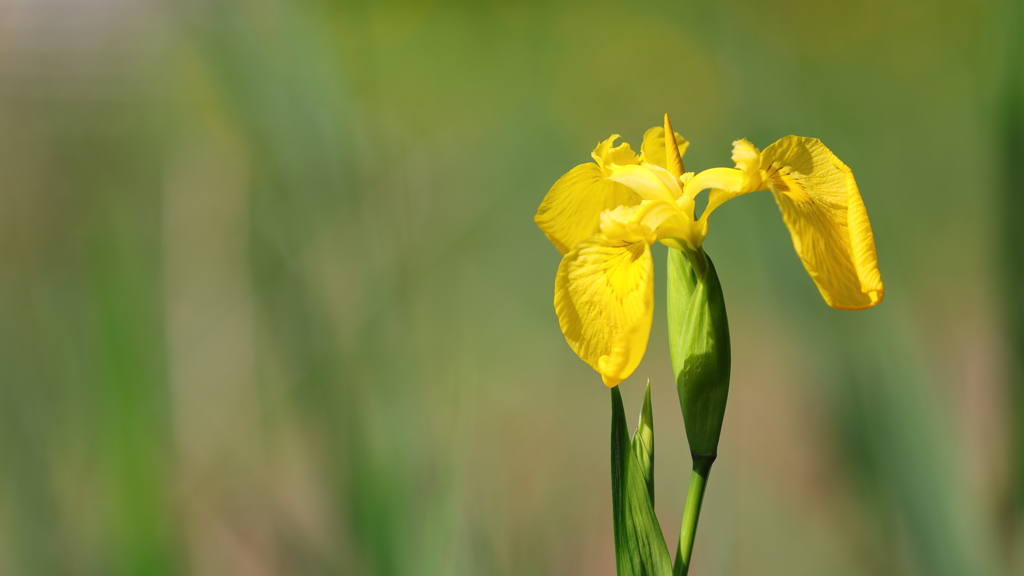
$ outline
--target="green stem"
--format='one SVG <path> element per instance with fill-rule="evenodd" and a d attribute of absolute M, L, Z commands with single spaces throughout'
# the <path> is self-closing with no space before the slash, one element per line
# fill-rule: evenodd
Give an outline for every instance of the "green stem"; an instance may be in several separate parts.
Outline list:
<path fill-rule="evenodd" d="M 684 576 L 688 573 L 696 531 L 707 482 L 711 467 L 714 461 L 715 456 L 693 457 L 693 466 L 684 510 L 675 562 L 673 569 L 675 576 Z"/>

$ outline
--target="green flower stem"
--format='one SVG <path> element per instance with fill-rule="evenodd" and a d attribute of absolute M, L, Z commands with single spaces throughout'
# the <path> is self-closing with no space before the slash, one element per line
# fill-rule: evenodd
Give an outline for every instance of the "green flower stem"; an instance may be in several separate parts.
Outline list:
<path fill-rule="evenodd" d="M 696 531 L 707 482 L 711 467 L 715 458 L 711 457 L 694 457 L 692 471 L 682 520 L 678 547 L 673 571 L 676 576 L 684 576 L 688 573 Z"/>

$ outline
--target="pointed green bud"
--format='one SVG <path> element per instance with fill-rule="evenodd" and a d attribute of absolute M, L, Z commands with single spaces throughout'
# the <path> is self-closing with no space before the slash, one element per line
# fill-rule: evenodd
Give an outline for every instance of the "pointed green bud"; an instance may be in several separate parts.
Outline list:
<path fill-rule="evenodd" d="M 639 421 L 631 442 L 633 451 L 645 480 L 652 504 L 654 503 L 654 450 L 653 419 L 650 381 L 648 381 Z"/>
<path fill-rule="evenodd" d="M 620 391 L 617 385 L 611 389 L 612 410 L 611 441 L 612 509 L 617 572 L 618 576 L 672 576 L 672 561 L 655 513 L 651 496 L 652 486 L 645 477 L 644 466 L 640 464 L 638 451 L 650 456 L 654 454 L 647 452 L 642 440 L 651 430 L 647 401 L 641 417 L 641 424 L 631 443 Z"/>
<path fill-rule="evenodd" d="M 702 249 L 687 253 L 674 249 L 669 249 L 668 296 L 667 304 L 670 350 L 684 422 L 692 456 L 696 459 L 715 459 L 727 401 L 730 375 L 731 357 L 728 324 L 723 294 L 714 266 Z"/>

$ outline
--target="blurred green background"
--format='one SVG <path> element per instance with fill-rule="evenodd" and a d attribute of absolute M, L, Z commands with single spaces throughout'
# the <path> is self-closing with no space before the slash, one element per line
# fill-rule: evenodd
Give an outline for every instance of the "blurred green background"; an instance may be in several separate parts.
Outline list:
<path fill-rule="evenodd" d="M 843 313 L 827 308 L 801 266 L 770 194 L 749 195 L 716 212 L 706 247 L 715 260 L 730 306 L 735 374 L 719 459 L 709 485 L 691 575 L 992 575 L 1024 572 L 1021 512 L 1024 409 L 1024 188 L 1024 21 L 1019 0 L 584 2 L 330 2 L 319 0 L 4 0 L 0 5 L 0 575 L 614 575 L 608 461 L 609 397 L 598 376 L 565 345 L 550 302 L 559 255 L 531 220 L 547 188 L 612 132 L 635 145 L 666 111 L 691 143 L 688 170 L 728 165 L 732 139 L 746 136 L 761 148 L 789 133 L 819 137 L 855 171 L 874 226 L 887 298 L 869 312 Z M 621 389 L 633 419 L 647 378 L 652 379 L 657 439 L 657 510 L 668 541 L 676 539 L 690 464 L 668 358 L 664 317 L 664 247 L 656 247 L 659 309 L 647 358 Z"/>

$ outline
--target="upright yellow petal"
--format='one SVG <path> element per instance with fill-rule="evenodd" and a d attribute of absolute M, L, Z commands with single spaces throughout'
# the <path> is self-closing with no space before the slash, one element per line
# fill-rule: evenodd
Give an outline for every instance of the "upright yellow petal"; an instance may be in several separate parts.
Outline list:
<path fill-rule="evenodd" d="M 851 310 L 868 308 L 883 301 L 884 289 L 878 267 L 873 235 L 867 213 L 851 170 L 816 138 L 786 136 L 765 149 L 761 156 L 761 170 L 765 172 L 772 192 L 779 206 L 797 252 L 826 302 L 833 308 Z"/>
<path fill-rule="evenodd" d="M 639 161 L 627 144 L 611 147 L 618 135 L 614 135 L 596 147 L 592 154 L 596 162 L 578 165 L 556 181 L 543 200 L 534 218 L 537 224 L 562 254 L 568 253 L 573 246 L 598 230 L 601 212 L 623 205 L 640 204 L 640 197 L 628 187 L 606 178 L 613 165 L 636 165 Z"/>
<path fill-rule="evenodd" d="M 578 244 L 563 259 L 559 267 L 555 288 L 555 306 L 561 328 L 568 343 L 580 358 L 601 374 L 603 382 L 610 387 L 616 386 L 637 368 L 646 350 L 653 314 L 653 264 L 647 236 L 651 230 L 642 231 L 638 229 L 636 234 L 612 239 L 602 233 L 597 233 Z"/>
<path fill-rule="evenodd" d="M 606 140 L 598 144 L 592 152 L 591 155 L 595 162 L 601 167 L 603 172 L 607 175 L 612 165 L 620 165 L 639 164 L 640 159 L 632 150 L 628 143 L 623 143 L 618 146 L 613 146 L 614 142 L 620 135 L 614 134 Z"/>
<path fill-rule="evenodd" d="M 641 161 L 656 165 L 667 170 L 678 178 L 685 171 L 681 159 L 690 144 L 681 135 L 673 131 L 666 113 L 665 120 L 666 127 L 655 127 L 650 129 L 645 133 L 641 149 Z M 672 147 L 672 142 L 667 140 L 665 135 L 672 132 L 676 150 L 670 150 L 671 154 L 665 151 Z"/>

